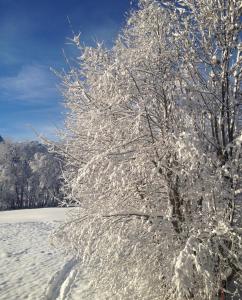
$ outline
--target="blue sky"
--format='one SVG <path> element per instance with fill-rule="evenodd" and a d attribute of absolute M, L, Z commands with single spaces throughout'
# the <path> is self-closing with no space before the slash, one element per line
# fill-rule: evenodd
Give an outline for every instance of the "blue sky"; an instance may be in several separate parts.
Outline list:
<path fill-rule="evenodd" d="M 68 55 L 72 54 L 71 46 L 67 44 L 67 38 L 73 36 L 67 18 L 68 16 L 75 33 L 81 32 L 81 40 L 87 45 L 94 45 L 94 40 L 103 41 L 107 46 L 111 46 L 118 32 L 125 21 L 125 13 L 130 9 L 130 0 L 0 0 L 0 136 L 16 140 L 37 139 L 31 127 L 38 132 L 52 138 L 56 128 L 61 127 L 64 117 L 61 95 L 58 91 L 58 78 L 50 71 L 50 67 L 60 70 L 66 66 L 62 52 L 64 48 Z"/>

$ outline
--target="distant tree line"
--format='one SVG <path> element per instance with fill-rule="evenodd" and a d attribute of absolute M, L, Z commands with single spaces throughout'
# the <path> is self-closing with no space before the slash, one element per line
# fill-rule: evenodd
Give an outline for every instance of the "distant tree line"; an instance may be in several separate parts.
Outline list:
<path fill-rule="evenodd" d="M 4 141 L 1 136 L 0 141 L 0 210 L 29 208 L 57 206 L 58 202 L 62 197 L 61 188 L 61 167 L 62 163 L 60 157 L 54 154 L 48 152 L 46 146 L 35 141 L 27 142 L 18 142 Z"/>

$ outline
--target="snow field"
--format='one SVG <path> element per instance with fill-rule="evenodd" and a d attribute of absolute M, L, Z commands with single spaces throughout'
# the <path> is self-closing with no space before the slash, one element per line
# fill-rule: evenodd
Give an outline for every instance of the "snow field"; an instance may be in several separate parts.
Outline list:
<path fill-rule="evenodd" d="M 65 219 L 65 213 L 69 210 L 65 208 L 45 208 L 43 209 L 38 209 L 0 212 L 0 300 L 53 300 L 76 299 L 81 300 L 82 298 L 79 292 L 79 286 L 76 285 L 75 296 L 71 296 L 71 289 L 78 272 L 77 263 L 72 257 L 66 257 L 63 250 L 54 248 L 50 241 L 49 236 L 54 229 Z"/>

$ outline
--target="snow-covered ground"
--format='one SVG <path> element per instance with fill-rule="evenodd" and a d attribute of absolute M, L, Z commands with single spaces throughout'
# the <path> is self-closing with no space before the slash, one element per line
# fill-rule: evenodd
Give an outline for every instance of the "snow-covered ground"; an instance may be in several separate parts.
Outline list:
<path fill-rule="evenodd" d="M 65 220 L 65 215 L 70 212 L 70 209 L 64 208 L 44 208 L 40 209 L 9 211 L 0 212 L 0 300 L 22 300 L 26 299 L 31 300 L 62 300 L 66 299 L 71 300 L 80 300 L 86 298 L 81 295 L 87 288 L 87 284 L 80 273 L 77 262 L 71 257 L 66 256 L 63 249 L 56 249 L 50 242 L 49 235 L 59 224 Z"/>

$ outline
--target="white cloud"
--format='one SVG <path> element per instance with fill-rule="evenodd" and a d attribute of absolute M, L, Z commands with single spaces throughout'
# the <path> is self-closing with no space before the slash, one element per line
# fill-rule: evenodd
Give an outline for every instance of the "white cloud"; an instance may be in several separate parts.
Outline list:
<path fill-rule="evenodd" d="M 19 71 L 17 75 L 9 77 L 0 77 L 0 82 L 1 98 L 4 97 L 6 101 L 11 100 L 19 100 L 35 102 L 38 101 L 51 101 L 51 99 L 56 99 L 58 96 L 58 90 L 56 86 L 56 81 L 55 77 L 51 72 L 48 67 L 41 65 L 26 65 Z"/>
<path fill-rule="evenodd" d="M 6 139 L 12 138 L 15 140 L 37 140 L 41 137 L 47 138 L 53 140 L 57 140 L 58 138 L 58 132 L 62 127 L 63 129 L 63 124 L 61 124 L 55 125 L 50 122 L 46 124 L 35 124 L 17 123 L 12 125 L 11 128 L 0 127 L 0 132 L 2 136 Z"/>

